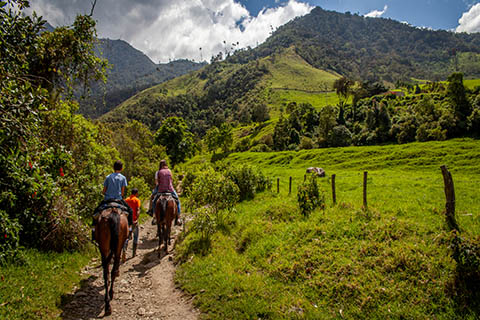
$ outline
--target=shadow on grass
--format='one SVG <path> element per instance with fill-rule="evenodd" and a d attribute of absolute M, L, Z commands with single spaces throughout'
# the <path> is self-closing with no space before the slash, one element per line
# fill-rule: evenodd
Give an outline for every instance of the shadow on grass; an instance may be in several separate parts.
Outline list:
<path fill-rule="evenodd" d="M 98 276 L 90 276 L 90 277 L 81 281 L 80 286 L 73 294 L 68 294 L 61 296 L 59 309 L 63 310 L 60 316 L 61 319 L 84 319 L 101 318 L 100 315 L 103 314 L 104 306 L 104 288 L 103 283 L 99 286 L 94 283 Z"/>

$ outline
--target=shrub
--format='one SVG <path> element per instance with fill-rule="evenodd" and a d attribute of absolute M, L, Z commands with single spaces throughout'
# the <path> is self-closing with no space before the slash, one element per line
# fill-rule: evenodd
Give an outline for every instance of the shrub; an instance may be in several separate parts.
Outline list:
<path fill-rule="evenodd" d="M 301 139 L 299 147 L 299 149 L 304 150 L 311 149 L 315 148 L 315 144 L 312 139 L 308 137 L 302 136 Z"/>
<path fill-rule="evenodd" d="M 254 146 L 248 151 L 255 152 L 268 152 L 272 151 L 270 147 L 268 145 L 264 144 L 258 144 Z"/>
<path fill-rule="evenodd" d="M 336 147 L 347 146 L 351 145 L 352 141 L 352 134 L 348 128 L 343 125 L 338 125 L 340 126 L 335 126 L 329 134 L 328 137 L 328 144 L 331 146 Z"/>
<path fill-rule="evenodd" d="M 271 186 L 271 182 L 261 172 L 257 171 L 252 167 L 248 165 L 244 165 L 242 166 L 234 167 L 230 167 L 226 172 L 226 176 L 234 182 L 238 186 L 239 190 L 240 200 L 253 199 L 256 192 L 258 191 L 262 191 Z"/>
<path fill-rule="evenodd" d="M 239 199 L 239 188 L 232 180 L 226 177 L 210 168 L 210 169 L 200 172 L 194 182 L 189 192 L 189 197 L 187 200 L 187 205 L 193 209 L 207 206 L 211 206 L 216 211 L 232 208 Z"/>
<path fill-rule="evenodd" d="M 21 227 L 15 219 L 11 219 L 5 211 L 0 210 L 0 265 L 9 262 L 15 255 L 19 246 L 19 232 Z"/>
<path fill-rule="evenodd" d="M 320 192 L 317 183 L 315 175 L 311 175 L 304 183 L 299 186 L 297 194 L 298 203 L 300 208 L 301 213 L 305 216 L 309 215 L 315 208 L 319 207 L 324 209 L 325 205 L 325 196 L 323 192 Z"/>
<path fill-rule="evenodd" d="M 149 199 L 150 195 L 151 195 L 151 191 L 148 185 L 144 180 L 142 177 L 138 177 L 136 176 L 132 178 L 131 178 L 128 184 L 128 188 L 127 192 L 125 196 L 129 196 L 130 195 L 133 188 L 137 188 L 139 192 L 139 193 L 138 197 L 142 199 Z"/>

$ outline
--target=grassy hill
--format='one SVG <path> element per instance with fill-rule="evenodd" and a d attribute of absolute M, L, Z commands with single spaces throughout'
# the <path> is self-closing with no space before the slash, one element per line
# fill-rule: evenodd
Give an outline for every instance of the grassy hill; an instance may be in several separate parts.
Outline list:
<path fill-rule="evenodd" d="M 245 65 L 220 62 L 210 65 L 192 73 L 179 77 L 145 90 L 127 100 L 113 110 L 102 117 L 103 121 L 122 121 L 122 119 L 133 119 L 141 121 L 147 124 L 153 129 L 157 129 L 162 119 L 173 115 L 182 116 L 192 124 L 201 122 L 197 125 L 193 125 L 194 131 L 203 132 L 210 126 L 226 120 L 233 121 L 247 118 L 246 123 L 250 122 L 253 108 L 260 104 L 267 104 L 271 119 L 276 119 L 290 102 L 310 102 L 318 109 L 328 103 L 332 104 L 338 101 L 336 96 L 332 91 L 333 82 L 338 79 L 339 75 L 314 68 L 297 55 L 292 47 L 282 52 Z"/>
<path fill-rule="evenodd" d="M 445 142 L 414 143 L 405 145 L 338 148 L 292 152 L 262 153 L 233 153 L 225 159 L 228 167 L 246 164 L 257 166 L 274 181 L 280 177 L 280 193 L 276 194 L 276 186 L 260 194 L 253 200 L 240 203 L 230 217 L 232 221 L 228 230 L 214 234 L 211 250 L 205 255 L 193 254 L 189 251 L 193 242 L 193 234 L 188 235 L 179 247 L 180 257 L 183 262 L 177 274 L 178 280 L 184 289 L 194 295 L 197 306 L 212 319 L 232 318 L 307 319 L 431 319 L 476 319 L 480 314 L 479 305 L 465 303 L 469 298 L 458 285 L 456 274 L 456 263 L 451 257 L 449 234 L 446 230 L 443 212 L 445 205 L 442 177 L 439 166 L 445 163 L 452 173 L 456 190 L 457 217 L 464 237 L 478 237 L 480 228 L 480 203 L 476 187 L 480 182 L 479 165 L 480 145 L 478 140 L 458 139 Z M 296 195 L 297 187 L 303 180 L 305 168 L 318 165 L 326 170 L 327 177 L 318 179 L 320 189 L 325 192 L 326 210 L 315 210 L 309 217 L 303 217 L 298 209 Z M 362 182 L 364 169 L 368 171 L 368 211 L 362 210 Z M 336 174 L 337 204 L 333 204 L 331 198 L 331 174 Z M 199 157 L 184 165 L 186 171 L 207 159 Z M 288 179 L 293 177 L 293 193 L 288 195 Z"/>

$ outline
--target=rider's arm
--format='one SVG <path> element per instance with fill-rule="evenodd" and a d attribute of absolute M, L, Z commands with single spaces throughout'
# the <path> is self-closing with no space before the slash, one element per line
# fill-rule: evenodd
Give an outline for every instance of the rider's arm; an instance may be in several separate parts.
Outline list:
<path fill-rule="evenodd" d="M 107 190 L 107 189 L 106 185 L 105 187 L 104 185 L 103 194 L 105 194 Z"/>

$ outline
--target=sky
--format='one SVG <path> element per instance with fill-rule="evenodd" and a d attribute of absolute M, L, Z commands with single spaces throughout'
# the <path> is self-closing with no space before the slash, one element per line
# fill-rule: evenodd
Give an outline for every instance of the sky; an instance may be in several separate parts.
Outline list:
<path fill-rule="evenodd" d="M 94 9 L 93 17 L 97 22 L 98 37 L 124 40 L 143 52 L 156 63 L 163 63 L 177 59 L 188 59 L 198 61 L 209 61 L 211 57 L 219 52 L 231 51 L 237 48 L 254 47 L 264 41 L 275 29 L 296 17 L 307 14 L 317 5 L 327 10 L 356 13 L 363 16 L 375 18 L 389 18 L 418 27 L 449 30 L 456 32 L 480 32 L 480 0 L 98 0 Z M 31 8 L 54 26 L 71 24 L 77 14 L 90 13 L 93 0 L 30 0 Z"/>

